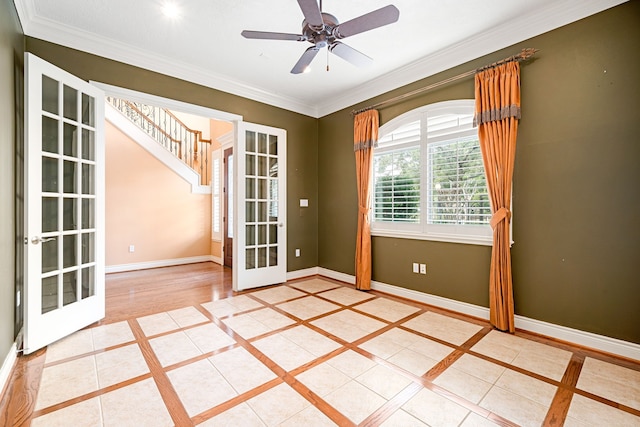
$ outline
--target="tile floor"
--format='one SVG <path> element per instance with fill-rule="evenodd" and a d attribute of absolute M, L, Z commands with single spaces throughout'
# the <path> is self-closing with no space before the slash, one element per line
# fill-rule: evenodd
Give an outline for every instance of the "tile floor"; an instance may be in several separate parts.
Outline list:
<path fill-rule="evenodd" d="M 575 353 L 561 346 L 494 331 L 484 322 L 446 314 L 426 306 L 372 293 L 364 293 L 332 281 L 312 278 L 194 306 L 83 330 L 48 347 L 31 426 L 295 426 L 365 425 L 370 426 L 530 426 L 553 425 L 578 426 L 640 426 L 640 364 L 631 368 Z"/>

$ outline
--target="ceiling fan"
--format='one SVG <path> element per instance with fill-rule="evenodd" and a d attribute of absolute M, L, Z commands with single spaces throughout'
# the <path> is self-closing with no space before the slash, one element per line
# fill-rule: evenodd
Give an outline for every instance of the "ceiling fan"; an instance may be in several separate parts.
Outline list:
<path fill-rule="evenodd" d="M 306 71 L 320 49 L 327 47 L 329 51 L 341 58 L 357 66 L 365 66 L 373 61 L 370 57 L 339 41 L 344 38 L 396 22 L 399 17 L 399 11 L 394 5 L 389 5 L 340 24 L 334 15 L 322 12 L 322 0 L 319 6 L 316 0 L 297 0 L 304 16 L 302 24 L 302 34 L 295 34 L 244 30 L 240 35 L 250 39 L 284 40 L 291 41 L 308 41 L 313 45 L 306 50 L 290 72 L 294 74 L 299 74 Z"/>

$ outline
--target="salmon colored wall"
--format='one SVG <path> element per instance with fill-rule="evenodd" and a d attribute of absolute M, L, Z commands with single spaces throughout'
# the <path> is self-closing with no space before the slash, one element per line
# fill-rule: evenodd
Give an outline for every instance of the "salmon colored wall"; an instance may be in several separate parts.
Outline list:
<path fill-rule="evenodd" d="M 114 126 L 106 122 L 106 266 L 211 255 L 211 195 L 191 194 L 191 186 Z M 128 251 L 130 245 L 136 245 L 134 254 Z"/>

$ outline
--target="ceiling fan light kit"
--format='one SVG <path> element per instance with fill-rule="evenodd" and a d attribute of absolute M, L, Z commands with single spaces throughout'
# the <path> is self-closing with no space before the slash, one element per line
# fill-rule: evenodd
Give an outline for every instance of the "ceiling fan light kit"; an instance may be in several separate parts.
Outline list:
<path fill-rule="evenodd" d="M 310 64 L 321 49 L 327 47 L 328 51 L 354 65 L 361 67 L 368 65 L 373 61 L 370 57 L 338 40 L 396 22 L 399 17 L 399 10 L 391 4 L 340 24 L 336 17 L 328 13 L 322 12 L 320 7 L 315 0 L 297 0 L 304 16 L 302 27 L 302 34 L 293 34 L 246 30 L 242 31 L 241 36 L 251 39 L 297 41 L 306 41 L 312 44 L 302 55 L 291 71 L 292 74 L 298 74 L 308 71 Z"/>

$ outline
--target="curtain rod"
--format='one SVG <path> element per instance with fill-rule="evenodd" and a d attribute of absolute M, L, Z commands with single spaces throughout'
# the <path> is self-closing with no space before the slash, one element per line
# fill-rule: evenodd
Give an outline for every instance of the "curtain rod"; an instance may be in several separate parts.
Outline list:
<path fill-rule="evenodd" d="M 397 102 L 404 99 L 455 81 L 471 76 L 481 71 L 492 68 L 505 63 L 515 61 L 519 62 L 529 59 L 540 50 L 533 48 L 525 48 L 520 53 L 484 66 L 449 78 L 398 96 L 377 103 L 361 109 L 351 111 L 352 115 Z"/>

